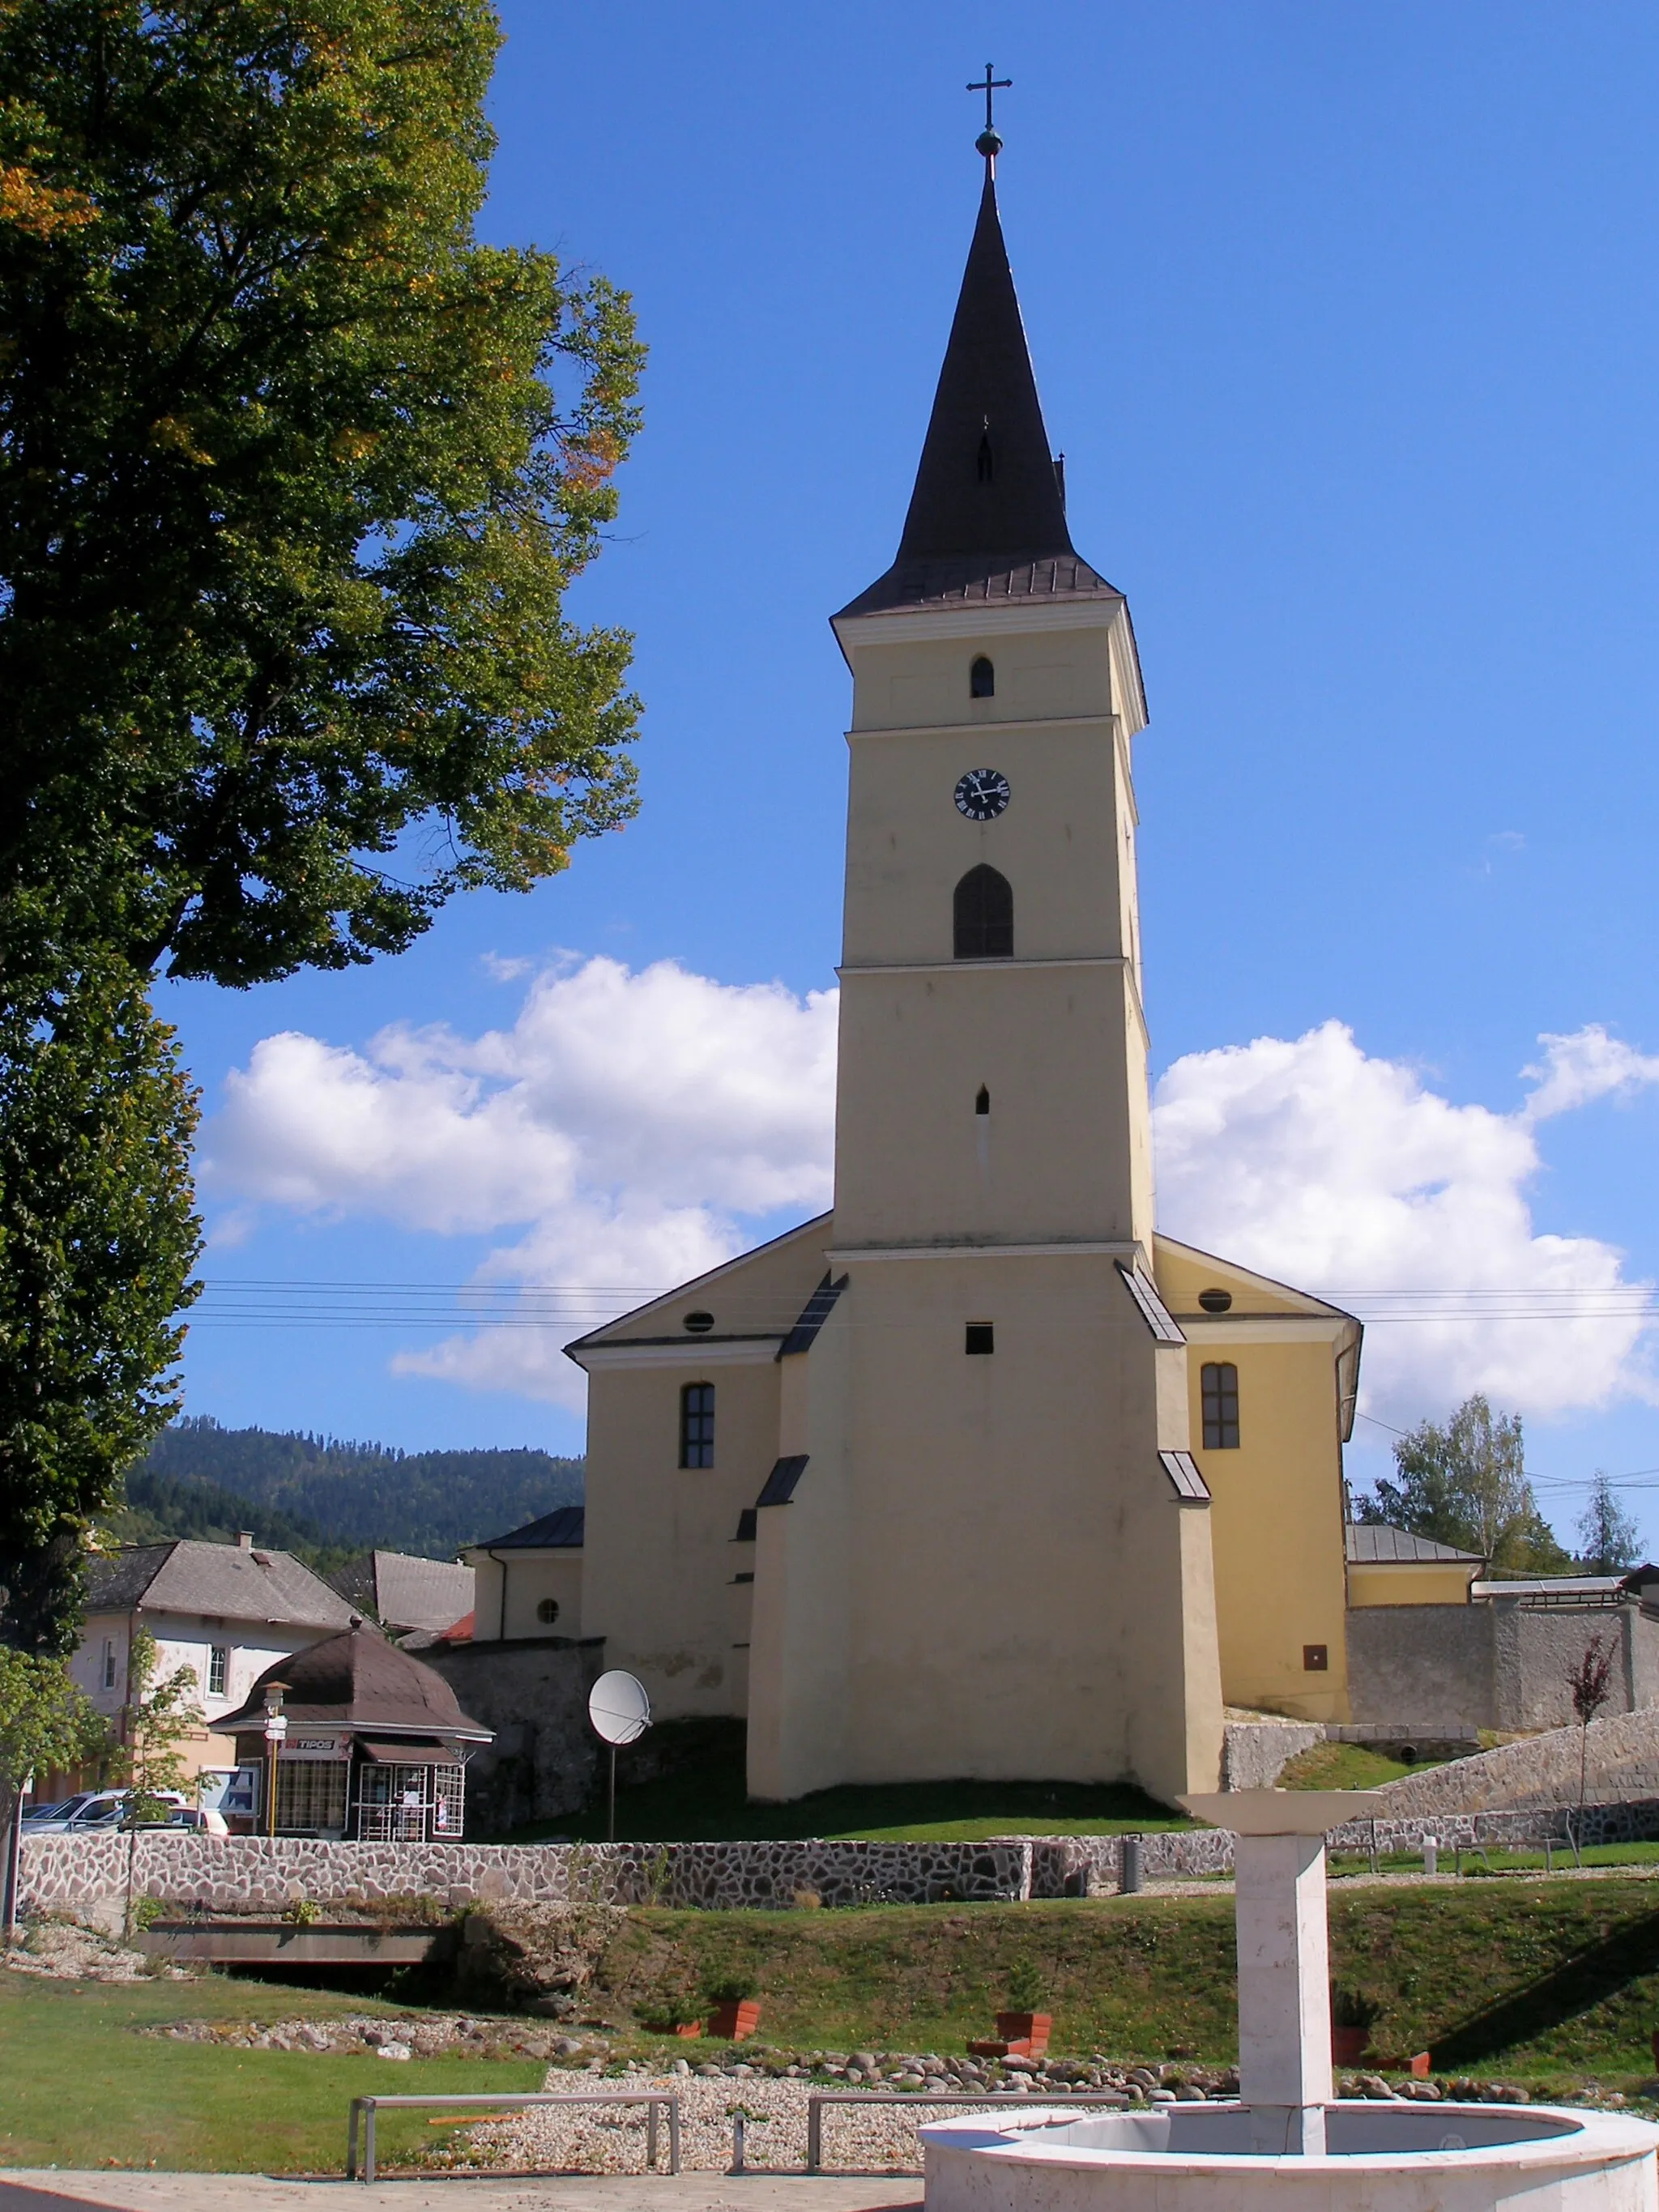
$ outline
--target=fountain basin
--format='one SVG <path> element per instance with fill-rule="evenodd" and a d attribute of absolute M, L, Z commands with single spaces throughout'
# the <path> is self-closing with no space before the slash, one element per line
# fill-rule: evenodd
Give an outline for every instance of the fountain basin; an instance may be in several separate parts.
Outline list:
<path fill-rule="evenodd" d="M 1658 2128 L 1620 2116 L 1549 2107 L 1348 2100 L 1326 2106 L 1326 2153 L 1276 2157 L 1250 2152 L 1250 2111 L 1243 2102 L 1195 2103 L 1101 2116 L 1059 2106 L 1028 2110 L 1017 2116 L 968 2115 L 922 2127 L 927 2212 L 1480 2212 L 1525 2202 L 1527 2212 L 1659 2212 Z"/>

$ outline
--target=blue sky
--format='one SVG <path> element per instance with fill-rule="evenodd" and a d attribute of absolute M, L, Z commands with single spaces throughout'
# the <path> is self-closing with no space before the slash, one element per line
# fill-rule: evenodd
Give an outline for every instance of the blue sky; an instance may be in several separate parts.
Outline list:
<path fill-rule="evenodd" d="M 640 818 L 527 898 L 466 901 L 399 962 L 234 994 L 164 987 L 213 1117 L 262 1040 L 289 1031 L 360 1059 L 386 1024 L 447 1025 L 444 1081 L 489 1085 L 459 1040 L 522 1031 L 527 995 L 599 957 L 638 972 L 665 959 L 728 994 L 681 992 L 676 1021 L 750 1021 L 810 1073 L 809 1015 L 739 988 L 831 988 L 839 921 L 847 678 L 824 618 L 886 566 L 896 543 L 975 210 L 976 103 L 963 88 L 990 55 L 1015 84 L 1000 103 L 1003 216 L 1078 546 L 1131 598 L 1153 719 L 1137 751 L 1148 994 L 1158 1071 L 1237 1090 L 1220 1049 L 1346 1024 L 1352 1048 L 1284 1060 L 1279 1076 L 1334 1119 L 1395 1115 L 1358 1144 L 1417 1225 L 1386 1282 L 1360 1279 L 1381 1247 L 1338 1220 L 1328 1290 L 1553 1280 L 1537 1237 L 1592 1240 L 1630 1284 L 1659 1273 L 1654 867 L 1658 330 L 1654 270 L 1659 16 L 1637 5 L 1119 5 L 558 8 L 512 0 L 493 108 L 501 136 L 486 234 L 550 247 L 631 289 L 653 358 L 615 541 L 575 594 L 577 613 L 632 629 L 645 714 Z M 520 1213 L 500 1195 L 445 1222 L 406 1161 L 368 1191 L 340 1161 L 283 1179 L 260 1162 L 244 1079 L 241 1134 L 209 1121 L 214 1279 L 459 1285 L 558 1207 L 555 1165 Z M 574 1404 L 392 1367 L 430 1329 L 275 1325 L 258 1318 L 198 1326 L 185 1369 L 191 1411 L 405 1443 L 580 1443 Z M 1425 1322 L 1376 1322 L 1375 1412 L 1397 1427 L 1485 1378 L 1520 1376 L 1535 1471 L 1550 1484 L 1659 1466 L 1644 1339 L 1529 1318 L 1468 1351 Z M 810 1210 L 809 1112 L 777 1097 L 769 1173 L 711 1167 L 702 1231 L 746 1239 Z M 1437 1259 L 1425 1242 L 1484 1144 L 1504 1203 L 1530 1210 L 1516 1276 L 1466 1206 Z M 1546 1033 L 1629 1048 L 1556 1110 L 1516 1122 Z M 1176 1188 L 1183 1234 L 1211 1218 L 1271 1252 L 1276 1229 L 1239 1215 L 1239 1167 L 1224 1146 Z M 1404 1191 L 1396 1134 L 1431 1124 L 1453 1146 Z M 554 1279 L 653 1281 L 564 1238 Z M 696 1147 L 650 1204 L 695 1206 Z M 625 1183 L 612 1091 L 598 1184 Z M 1365 1425 L 1353 1472 L 1372 1472 L 1388 1431 Z M 1578 1500 L 1550 1488 L 1544 1502 L 1565 1527 Z"/>

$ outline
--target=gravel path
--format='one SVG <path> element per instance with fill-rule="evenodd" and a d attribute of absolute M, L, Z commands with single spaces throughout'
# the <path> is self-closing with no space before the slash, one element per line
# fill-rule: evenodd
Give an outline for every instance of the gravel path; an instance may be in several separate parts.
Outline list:
<path fill-rule="evenodd" d="M 745 2165 L 760 2170 L 804 2169 L 806 2156 L 808 2100 L 815 2085 L 805 2080 L 714 2079 L 658 2075 L 596 2082 L 594 2087 L 677 2092 L 681 2098 L 682 2166 L 686 2171 L 726 2172 L 732 2166 L 733 2110 L 740 2106 L 745 2116 Z M 642 2172 L 645 2169 L 647 2112 L 643 2108 L 530 2108 L 523 2115 L 468 2129 L 471 2155 L 458 2161 L 520 2169 L 575 2169 L 595 2173 Z M 921 2160 L 916 2130 L 925 2120 L 975 2109 L 918 2093 L 899 2106 L 830 2108 L 825 2114 L 823 2143 L 824 2168 L 875 2173 L 921 2172 Z M 574 2087 L 570 2072 L 555 2067 L 544 2085 L 550 2092 Z M 1052 2110 L 1059 2096 L 1031 2100 L 1031 2110 Z M 663 2169 L 667 2167 L 665 2115 L 659 2151 Z M 995 2108 L 1006 2116 L 1010 2106 L 1005 2098 Z"/>

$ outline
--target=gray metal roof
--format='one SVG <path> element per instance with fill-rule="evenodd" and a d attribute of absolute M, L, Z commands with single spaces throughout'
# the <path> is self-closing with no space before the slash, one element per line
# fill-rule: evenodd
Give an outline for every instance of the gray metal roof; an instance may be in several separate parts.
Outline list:
<path fill-rule="evenodd" d="M 789 1503 L 809 1463 L 808 1455 L 786 1455 L 776 1460 L 756 1502 L 757 1509 Z"/>
<path fill-rule="evenodd" d="M 470 1565 L 378 1549 L 372 1553 L 376 1616 L 386 1626 L 400 1629 L 447 1629 L 474 1609 L 476 1572 Z"/>
<path fill-rule="evenodd" d="M 112 1556 L 94 1557 L 88 1567 L 88 1610 L 93 1613 L 118 1611 L 195 1614 L 283 1626 L 345 1628 L 352 1617 L 351 1605 L 288 1553 L 178 1539 L 171 1542 L 125 1547 Z"/>
<path fill-rule="evenodd" d="M 842 1292 L 847 1286 L 850 1278 L 845 1273 L 836 1279 L 827 1271 L 775 1354 L 777 1360 L 809 1351 Z"/>
<path fill-rule="evenodd" d="M 1154 1285 L 1138 1268 L 1118 1261 L 1117 1269 L 1154 1338 L 1160 1342 L 1180 1345 L 1188 1341 L 1183 1332 L 1167 1310 Z"/>
<path fill-rule="evenodd" d="M 884 575 L 841 611 L 846 617 L 901 611 L 936 603 L 1121 597 L 1077 554 L 1070 539 L 1060 473 L 1049 445 L 988 168 L 978 216 L 897 556 Z"/>
<path fill-rule="evenodd" d="M 471 1548 L 479 1550 L 580 1548 L 584 1542 L 585 1506 L 568 1504 L 509 1534 L 491 1539 Z"/>
<path fill-rule="evenodd" d="M 1407 1564 L 1441 1562 L 1485 1565 L 1484 1555 L 1470 1553 L 1381 1523 L 1364 1522 L 1346 1524 L 1346 1558 L 1349 1564 Z"/>

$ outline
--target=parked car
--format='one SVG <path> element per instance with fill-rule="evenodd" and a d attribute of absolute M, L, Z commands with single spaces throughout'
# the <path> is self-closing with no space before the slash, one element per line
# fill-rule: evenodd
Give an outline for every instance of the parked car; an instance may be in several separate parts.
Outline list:
<path fill-rule="evenodd" d="M 216 1835 L 228 1835 L 228 1825 L 223 1814 L 216 1809 L 175 1805 L 161 1820 L 137 1824 L 142 1826 L 158 1826 Z"/>
<path fill-rule="evenodd" d="M 132 1793 L 123 1789 L 81 1794 L 50 1816 L 30 1822 L 31 1834 L 97 1832 L 118 1828 L 126 1816 Z M 189 1810 L 185 1799 L 177 1791 L 162 1790 L 149 1793 L 173 1809 Z"/>

